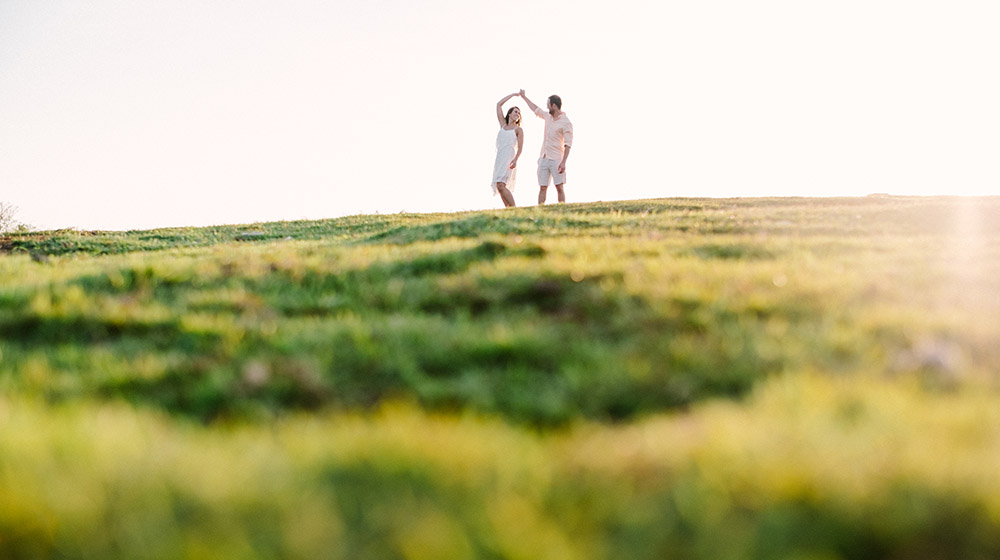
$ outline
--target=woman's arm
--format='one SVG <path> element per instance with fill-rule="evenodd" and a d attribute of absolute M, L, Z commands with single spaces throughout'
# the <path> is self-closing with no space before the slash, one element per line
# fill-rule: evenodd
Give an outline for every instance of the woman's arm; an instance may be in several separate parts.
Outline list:
<path fill-rule="evenodd" d="M 503 104 L 512 98 L 519 94 L 515 93 L 506 96 L 497 103 L 496 110 L 497 117 L 500 125 L 503 126 L 505 125 L 502 109 Z"/>
<path fill-rule="evenodd" d="M 521 127 L 517 127 L 515 130 L 517 141 L 517 151 L 509 167 L 513 170 L 516 166 L 517 161 L 521 153 L 523 145 L 523 130 Z"/>

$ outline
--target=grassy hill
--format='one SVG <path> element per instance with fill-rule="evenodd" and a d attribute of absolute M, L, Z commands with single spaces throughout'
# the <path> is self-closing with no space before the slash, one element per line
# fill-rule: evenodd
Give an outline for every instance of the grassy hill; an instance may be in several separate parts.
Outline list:
<path fill-rule="evenodd" d="M 663 199 L 449 214 L 357 216 L 333 220 L 125 232 L 64 231 L 14 234 L 0 241 L 0 557 L 455 558 L 986 558 L 1000 556 L 1000 387 L 1000 198 L 865 198 L 841 199 Z"/>

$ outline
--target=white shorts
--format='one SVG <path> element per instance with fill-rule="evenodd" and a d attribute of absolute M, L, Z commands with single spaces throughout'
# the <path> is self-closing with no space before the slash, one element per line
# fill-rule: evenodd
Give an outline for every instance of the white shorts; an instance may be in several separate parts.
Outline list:
<path fill-rule="evenodd" d="M 538 177 L 539 185 L 543 187 L 549 186 L 550 182 L 550 177 L 554 185 L 560 185 L 565 183 L 565 172 L 558 174 L 558 167 L 561 161 L 544 158 L 539 158 L 538 163 Z"/>

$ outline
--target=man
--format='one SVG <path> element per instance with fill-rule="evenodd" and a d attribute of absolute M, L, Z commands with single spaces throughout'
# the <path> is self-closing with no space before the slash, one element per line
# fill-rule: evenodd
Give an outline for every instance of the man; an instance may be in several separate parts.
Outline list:
<path fill-rule="evenodd" d="M 538 176 L 540 187 L 538 199 L 539 205 L 544 204 L 546 199 L 546 192 L 551 180 L 555 185 L 559 202 L 565 202 L 565 195 L 564 190 L 566 162 L 569 155 L 573 139 L 573 127 L 566 114 L 561 111 L 561 98 L 557 95 L 553 95 L 548 98 L 547 107 L 548 112 L 544 111 L 526 97 L 525 92 L 522 88 L 518 94 L 524 99 L 531 110 L 539 117 L 545 119 L 544 136 L 540 157 L 538 161 Z"/>

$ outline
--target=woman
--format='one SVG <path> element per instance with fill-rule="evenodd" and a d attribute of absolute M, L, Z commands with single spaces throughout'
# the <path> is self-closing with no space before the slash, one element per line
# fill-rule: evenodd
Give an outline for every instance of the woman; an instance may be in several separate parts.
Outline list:
<path fill-rule="evenodd" d="M 494 194 L 499 193 L 506 207 L 514 207 L 515 203 L 512 193 L 516 176 L 516 164 L 522 150 L 523 142 L 523 132 L 520 126 L 521 116 L 519 108 L 515 106 L 509 109 L 504 117 L 501 105 L 519 94 L 515 93 L 505 97 L 498 102 L 496 108 L 496 114 L 501 128 L 497 136 L 496 146 L 497 150 L 492 182 Z"/>

